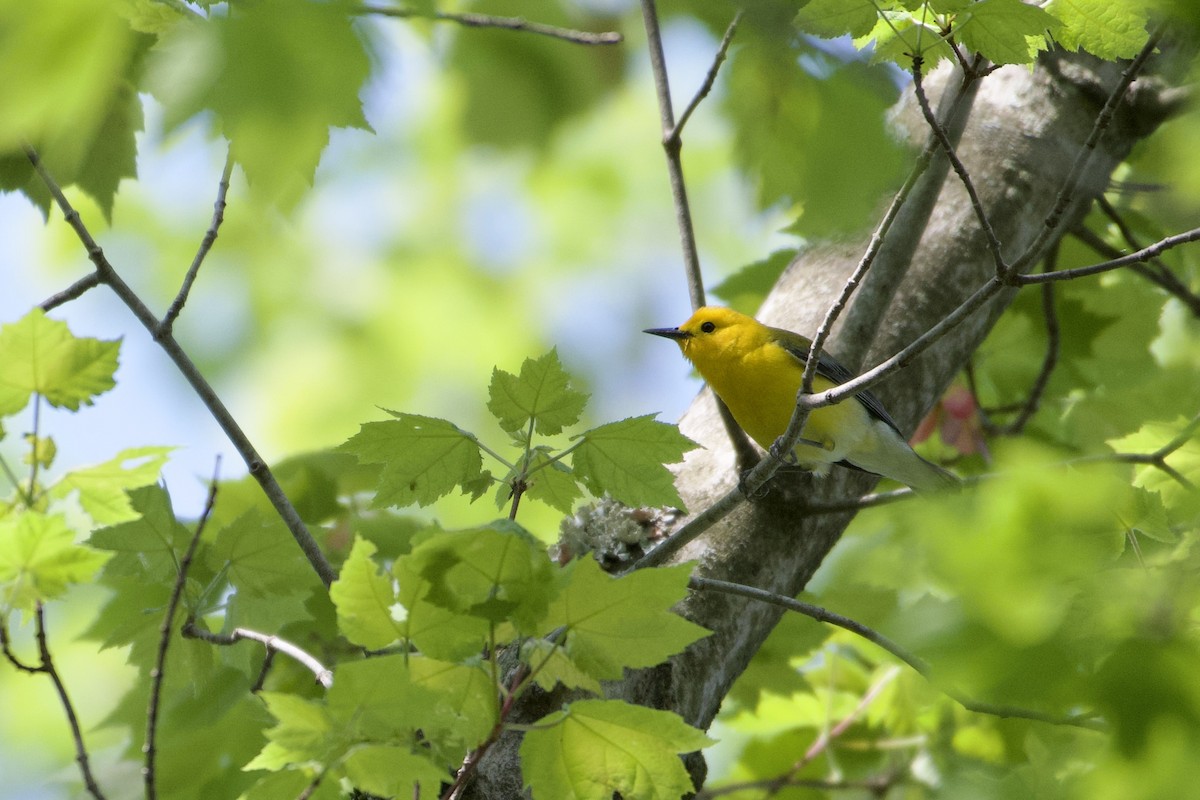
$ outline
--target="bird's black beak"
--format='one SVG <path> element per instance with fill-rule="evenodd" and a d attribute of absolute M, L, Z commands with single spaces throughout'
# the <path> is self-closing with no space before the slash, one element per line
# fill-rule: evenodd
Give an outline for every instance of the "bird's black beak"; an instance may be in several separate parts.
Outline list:
<path fill-rule="evenodd" d="M 677 327 L 671 328 L 646 329 L 642 332 L 675 340 L 682 340 L 690 338 L 693 335 Z"/>

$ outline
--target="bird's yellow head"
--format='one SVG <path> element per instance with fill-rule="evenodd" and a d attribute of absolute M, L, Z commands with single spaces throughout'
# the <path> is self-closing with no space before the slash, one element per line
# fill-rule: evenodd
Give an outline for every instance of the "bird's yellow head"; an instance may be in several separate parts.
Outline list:
<path fill-rule="evenodd" d="M 643 332 L 675 340 L 684 354 L 703 374 L 707 374 L 708 369 L 721 362 L 755 350 L 768 340 L 770 330 L 753 318 L 725 307 L 706 306 L 699 309 L 683 324 L 675 328 L 648 329 Z"/>

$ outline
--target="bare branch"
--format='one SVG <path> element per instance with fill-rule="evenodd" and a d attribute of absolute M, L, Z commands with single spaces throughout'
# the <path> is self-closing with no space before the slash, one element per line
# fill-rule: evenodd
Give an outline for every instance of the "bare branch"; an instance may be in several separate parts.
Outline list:
<path fill-rule="evenodd" d="M 1046 326 L 1047 346 L 1042 365 L 1030 389 L 1028 397 L 1018 408 L 1016 418 L 1005 426 L 997 426 L 985 421 L 985 425 L 995 434 L 1004 435 L 1016 435 L 1022 432 L 1039 407 L 1050 378 L 1057 364 L 1061 350 L 1060 331 L 1054 294 L 1054 284 L 1048 283 L 1042 285 L 1042 311 Z M 1053 271 L 1057 261 L 1059 246 L 1056 242 L 1048 254 L 1045 264 L 1047 273 Z"/>
<path fill-rule="evenodd" d="M 657 94 L 661 123 L 663 147 L 666 155 L 669 179 L 676 210 L 676 218 L 683 252 L 685 272 L 693 310 L 706 305 L 705 295 L 689 205 L 680 157 L 682 143 L 677 133 L 655 0 L 641 0 L 641 4 L 652 72 Z"/>
<path fill-rule="evenodd" d="M 232 149 L 227 154 L 225 164 L 219 184 L 211 223 L 203 238 L 192 263 L 187 272 L 176 297 L 168 309 L 155 333 L 156 338 L 171 334 L 174 322 L 182 310 L 201 265 L 217 238 L 219 229 L 223 221 L 226 204 L 226 197 L 234 164 Z"/>
<path fill-rule="evenodd" d="M 696 800 L 709 800 L 729 794 L 758 790 L 777 792 L 787 788 L 811 789 L 826 791 L 853 790 L 862 790 L 875 797 L 885 797 L 891 788 L 900 784 L 905 779 L 903 773 L 895 770 L 875 778 L 867 778 L 858 780 L 828 779 L 790 778 L 781 784 L 779 778 L 740 782 L 714 788 L 702 790 L 695 795 Z"/>
<path fill-rule="evenodd" d="M 745 9 L 740 9 L 729 24 L 721 41 L 712 63 L 701 86 L 670 132 L 667 138 L 678 143 L 683 129 L 692 115 L 711 91 L 715 83 L 716 78 L 723 63 L 743 15 Z"/>
<path fill-rule="evenodd" d="M 16 668 L 21 671 L 32 674 L 38 673 L 42 671 L 41 667 L 29 665 L 19 659 L 11 649 L 11 643 L 7 623 L 7 619 L 0 619 L 0 650 L 8 661 Z"/>
<path fill-rule="evenodd" d="M 1188 306 L 1194 316 L 1200 317 L 1200 296 L 1193 292 L 1158 259 L 1153 259 L 1146 265 L 1132 265 L 1133 270 L 1173 295 Z M 1097 198 L 1097 205 L 1119 230 L 1129 247 L 1135 250 L 1141 249 L 1143 245 L 1129 224 L 1119 212 L 1103 194 Z M 1082 227 L 1074 233 L 1078 238 L 1105 258 L 1116 258 L 1122 255 L 1121 251 L 1110 245 L 1094 233 Z"/>
<path fill-rule="evenodd" d="M 228 635 L 209 632 L 197 626 L 194 620 L 189 619 L 182 627 L 181 632 L 184 637 L 197 639 L 221 646 L 230 646 L 244 640 L 254 641 L 263 645 L 269 654 L 277 651 L 292 658 L 313 673 L 317 682 L 328 690 L 332 685 L 333 673 L 316 658 L 298 646 L 277 636 L 263 633 L 240 627 L 236 628 Z"/>
<path fill-rule="evenodd" d="M 115 270 L 79 216 L 31 146 L 24 149 L 27 157 L 52 195 L 67 221 L 83 244 L 101 282 L 109 286 L 160 345 L 195 391 L 246 463 L 249 473 L 257 481 L 318 575 L 327 587 L 337 575 L 267 465 L 221 400 L 174 337 L 156 335 L 159 327 L 157 318 Z"/>
<path fill-rule="evenodd" d="M 1166 462 L 1166 458 L 1181 448 L 1191 440 L 1200 426 L 1200 413 L 1197 413 L 1179 433 L 1166 444 L 1151 453 L 1114 453 L 1085 456 L 1066 462 L 1073 464 L 1095 462 L 1111 462 L 1150 465 L 1155 467 L 1171 477 L 1182 486 L 1190 490 L 1197 489 L 1194 483 L 1172 466 Z"/>
<path fill-rule="evenodd" d="M 1123 267 L 1146 262 L 1175 247 L 1200 240 L 1200 228 L 1196 228 L 1162 239 L 1133 253 L 1088 266 L 1028 275 L 1014 275 L 1011 280 L 1018 285 L 1029 285 L 1061 280 L 1068 280 L 1102 273 Z"/>
<path fill-rule="evenodd" d="M 928 680 L 932 681 L 930 664 L 877 631 L 854 620 L 821 607 L 768 591 L 725 581 L 696 577 L 691 577 L 688 587 L 697 590 L 709 590 L 737 595 L 778 606 L 845 629 L 877 645 L 907 664 Z M 944 693 L 969 711 L 1003 717 L 1022 718 L 1051 724 L 1102 730 L 1104 726 L 1091 715 L 1055 715 L 1023 708 L 987 703 L 971 699 L 952 689 L 943 689 Z"/>
<path fill-rule="evenodd" d="M 780 463 L 774 457 L 763 459 L 743 480 L 742 484 L 733 488 L 694 517 L 628 568 L 626 573 L 662 564 L 725 517 L 742 503 L 748 495 L 752 494 L 769 480 Z"/>
<path fill-rule="evenodd" d="M 963 184 L 984 234 L 998 274 L 1004 274 L 1008 269 L 1001 251 L 1001 244 L 989 219 L 967 170 L 955 151 L 955 147 L 934 114 L 924 90 L 922 72 L 923 60 L 919 55 L 912 58 L 912 72 L 914 83 L 914 92 L 920 108 L 924 117 L 952 168 Z"/>
<path fill-rule="evenodd" d="M 537 34 L 577 44 L 590 45 L 609 45 L 622 43 L 625 38 L 618 32 L 593 32 L 581 31 L 528 21 L 522 18 L 497 16 L 466 12 L 428 12 L 412 9 L 363 5 L 352 10 L 357 14 L 369 14 L 394 18 L 418 18 L 457 23 L 465 27 L 502 29 Z"/>
<path fill-rule="evenodd" d="M 41 664 L 37 670 L 44 673 L 51 679 L 67 717 L 75 745 L 76 757 L 87 791 L 97 800 L 105 800 L 105 796 L 96 781 L 90 766 L 89 757 L 77 716 L 64 684 L 54 664 L 48 647 L 43 606 L 40 601 L 36 604 L 35 615 L 36 636 Z"/>
<path fill-rule="evenodd" d="M 155 665 L 150 673 L 151 683 L 147 712 L 146 734 L 143 749 L 145 761 L 142 771 L 147 800 L 155 800 L 157 796 L 156 771 L 156 737 L 162 688 L 165 675 L 165 664 L 175 616 L 186 582 L 186 577 L 199 542 L 212 512 L 217 495 L 220 460 L 218 455 L 206 501 L 192 537 L 180 563 L 178 571 L 160 630 L 160 635 Z"/>
<path fill-rule="evenodd" d="M 99 273 L 93 272 L 78 280 L 65 290 L 59 292 L 42 302 L 39 307 L 44 311 L 49 311 L 59 306 L 76 299 L 101 283 Z"/>
<path fill-rule="evenodd" d="M 948 161 L 932 158 L 941 146 L 931 131 L 903 185 L 869 241 L 852 279 L 827 313 L 825 327 L 831 328 L 851 294 L 855 293 L 854 303 L 848 306 L 840 338 L 838 355 L 843 364 L 853 371 L 859 369 L 877 334 L 880 319 L 884 317 L 904 277 L 909 271 L 945 182 L 948 171 Z M 960 142 L 981 84 L 974 70 L 964 69 L 960 80 L 951 82 L 939 98 L 937 116 L 941 128 L 953 144 Z M 823 346 L 825 340 L 819 329 L 814 339 Z"/>
<path fill-rule="evenodd" d="M 1004 285 L 998 277 L 991 277 L 962 303 L 926 332 L 896 354 L 855 378 L 828 390 L 804 396 L 801 401 L 811 409 L 841 401 L 877 383 L 910 363 L 912 359 L 931 346 L 944 335 L 966 319 L 1000 291 Z"/>
<path fill-rule="evenodd" d="M 1056 233 L 1086 167 L 1101 138 L 1111 122 L 1117 108 L 1124 98 L 1130 86 L 1157 48 L 1164 32 L 1161 26 L 1151 34 L 1143 48 L 1127 67 L 1109 95 L 1067 176 L 1052 208 L 1047 216 L 1043 227 L 1021 256 L 1010 265 L 1010 274 L 1014 276 L 1024 271 Z"/>

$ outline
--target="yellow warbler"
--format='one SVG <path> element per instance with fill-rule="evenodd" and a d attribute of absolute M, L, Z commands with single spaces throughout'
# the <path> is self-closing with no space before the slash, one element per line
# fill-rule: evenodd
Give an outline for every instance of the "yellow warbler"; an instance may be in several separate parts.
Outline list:
<path fill-rule="evenodd" d="M 745 315 L 724 307 L 703 307 L 678 328 L 649 329 L 644 332 L 673 339 L 750 437 L 765 449 L 784 433 L 794 411 L 811 340 L 786 330 L 768 327 Z M 834 462 L 887 477 L 921 491 L 954 487 L 960 482 L 954 475 L 922 458 L 912 450 L 879 400 L 866 390 L 843 402 L 811 410 L 794 453 L 802 467 L 824 475 Z M 821 392 L 852 378 L 850 372 L 827 354 L 821 353 L 813 389 Z"/>

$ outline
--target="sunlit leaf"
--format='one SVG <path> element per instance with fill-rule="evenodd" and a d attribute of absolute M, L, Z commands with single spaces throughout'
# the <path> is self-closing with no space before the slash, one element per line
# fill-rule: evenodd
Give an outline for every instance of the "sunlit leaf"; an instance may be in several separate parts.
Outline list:
<path fill-rule="evenodd" d="M 609 800 L 614 793 L 641 800 L 676 800 L 695 788 L 678 755 L 711 746 L 713 741 L 672 713 L 609 700 L 586 700 L 577 702 L 538 721 L 535 729 L 528 732 L 521 747 L 522 770 L 525 783 L 536 797 L 552 797 L 564 800 Z"/>
<path fill-rule="evenodd" d="M 32 393 L 40 393 L 50 404 L 75 411 L 94 402 L 95 397 L 113 388 L 120 341 L 73 337 L 66 323 L 48 318 L 42 310 L 35 308 L 19 321 L 0 327 L 0 416 L 12 414 L 25 407 Z"/>

